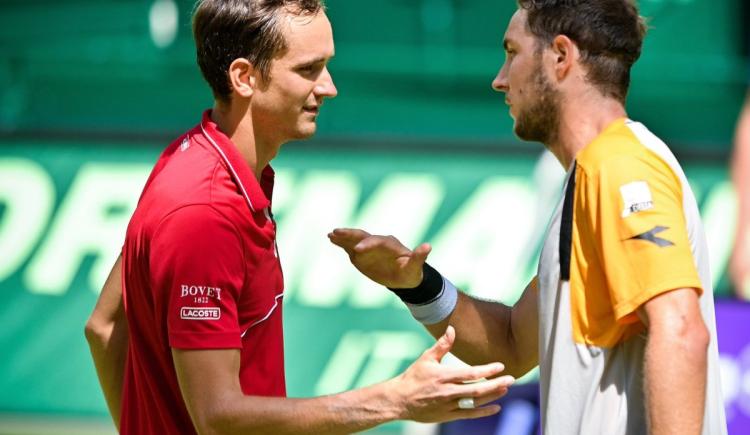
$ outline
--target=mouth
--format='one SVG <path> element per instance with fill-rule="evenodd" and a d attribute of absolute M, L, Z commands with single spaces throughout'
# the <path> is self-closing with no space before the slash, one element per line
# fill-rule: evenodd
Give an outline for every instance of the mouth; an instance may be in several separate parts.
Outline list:
<path fill-rule="evenodd" d="M 515 118 L 512 103 L 508 100 L 506 98 L 505 102 L 508 108 L 508 114 L 511 118 L 515 120 Z"/>
<path fill-rule="evenodd" d="M 320 110 L 320 106 L 304 106 L 303 109 L 304 112 L 310 114 L 314 115 L 318 115 Z"/>

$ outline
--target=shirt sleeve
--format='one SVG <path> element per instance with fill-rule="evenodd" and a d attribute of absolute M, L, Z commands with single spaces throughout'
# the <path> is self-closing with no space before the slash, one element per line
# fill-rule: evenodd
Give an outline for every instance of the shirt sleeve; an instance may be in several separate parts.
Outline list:
<path fill-rule="evenodd" d="M 656 156 L 637 156 L 625 155 L 608 159 L 600 168 L 593 181 L 586 184 L 587 202 L 593 205 L 589 214 L 593 233 L 605 274 L 615 317 L 621 324 L 637 321 L 636 310 L 643 304 L 659 294 L 679 288 L 694 288 L 702 293 L 702 287 L 693 258 L 683 207 L 682 183 L 666 162 Z"/>
<path fill-rule="evenodd" d="M 237 304 L 245 277 L 243 245 L 236 227 L 225 217 L 209 205 L 190 205 L 173 212 L 161 222 L 153 238 L 150 250 L 150 277 L 157 304 L 161 303 L 166 310 L 166 323 L 170 347 L 184 349 L 208 349 L 241 348 L 241 338 L 237 312 Z"/>

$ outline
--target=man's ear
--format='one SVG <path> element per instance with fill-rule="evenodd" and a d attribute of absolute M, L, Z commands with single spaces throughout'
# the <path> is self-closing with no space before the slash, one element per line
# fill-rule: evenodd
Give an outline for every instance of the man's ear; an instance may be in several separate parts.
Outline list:
<path fill-rule="evenodd" d="M 256 86 L 255 69 L 252 63 L 244 58 L 237 58 L 229 65 L 228 75 L 229 81 L 233 92 L 244 98 L 250 98 L 253 94 Z"/>
<path fill-rule="evenodd" d="M 554 57 L 554 72 L 557 79 L 562 80 L 569 74 L 574 63 L 578 59 L 580 54 L 576 45 L 570 38 L 564 35 L 557 35 L 553 40 L 551 46 L 552 54 Z"/>

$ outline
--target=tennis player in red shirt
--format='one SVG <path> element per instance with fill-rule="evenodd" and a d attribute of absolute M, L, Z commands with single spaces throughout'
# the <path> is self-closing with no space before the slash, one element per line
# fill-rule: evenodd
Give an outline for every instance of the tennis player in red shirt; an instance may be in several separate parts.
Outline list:
<path fill-rule="evenodd" d="M 123 251 L 107 281 L 85 330 L 109 410 L 121 434 L 352 433 L 397 419 L 433 422 L 485 416 L 498 412 L 497 405 L 485 405 L 503 395 L 513 380 L 510 376 L 498 376 L 504 367 L 499 363 L 466 368 L 448 368 L 438 363 L 451 348 L 455 334 L 452 328 L 401 375 L 384 383 L 335 395 L 306 399 L 286 399 L 282 323 L 283 280 L 276 245 L 276 229 L 271 210 L 274 172 L 269 165 L 283 143 L 312 136 L 316 129 L 316 119 L 324 100 L 338 94 L 326 65 L 335 53 L 331 26 L 319 0 L 204 0 L 197 5 L 192 22 L 199 66 L 215 97 L 214 108 L 205 112 L 200 123 L 166 148 L 152 171 L 127 230 Z M 484 377 L 493 379 L 480 383 L 463 382 Z"/>

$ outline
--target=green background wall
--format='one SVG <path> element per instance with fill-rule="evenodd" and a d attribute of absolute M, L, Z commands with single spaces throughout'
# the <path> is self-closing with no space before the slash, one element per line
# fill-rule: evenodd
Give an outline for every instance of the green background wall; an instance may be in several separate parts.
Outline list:
<path fill-rule="evenodd" d="M 193 2 L 181 0 L 99 1 L 4 0 L 0 5 L 0 132 L 11 133 L 153 135 L 170 137 L 194 122 L 198 109 L 211 104 L 211 97 L 195 66 L 189 19 Z M 413 139 L 425 147 L 452 146 L 458 141 L 492 147 L 515 144 L 502 96 L 491 91 L 489 84 L 503 61 L 501 45 L 505 24 L 515 9 L 514 1 L 464 0 L 385 0 L 374 2 L 351 0 L 328 0 L 328 11 L 335 28 L 337 55 L 330 66 L 341 95 L 322 115 L 320 137 L 341 138 Z M 635 68 L 629 108 L 632 117 L 648 123 L 677 149 L 712 155 L 725 155 L 748 71 L 740 55 L 743 42 L 741 0 L 641 0 L 642 13 L 651 19 L 643 56 Z"/>

